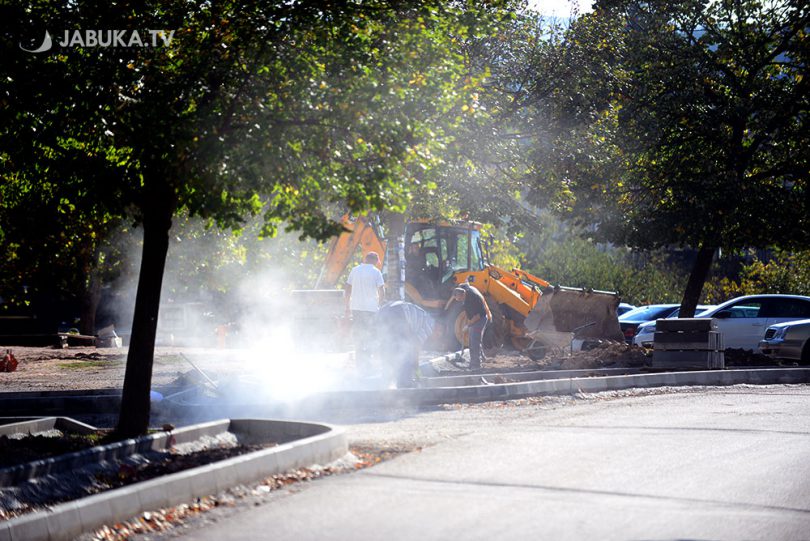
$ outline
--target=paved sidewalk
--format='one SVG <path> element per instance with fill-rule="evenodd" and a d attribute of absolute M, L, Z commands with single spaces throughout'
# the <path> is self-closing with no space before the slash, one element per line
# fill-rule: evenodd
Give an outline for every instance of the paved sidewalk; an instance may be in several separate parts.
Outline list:
<path fill-rule="evenodd" d="M 426 448 L 357 473 L 323 480 L 281 493 L 267 505 L 242 511 L 218 523 L 188 532 L 188 539 L 216 540 L 229 539 L 441 540 L 452 539 L 806 539 L 810 520 L 810 385 L 739 386 L 669 394 L 655 394 L 608 400 L 599 395 L 561 407 L 543 404 L 526 407 L 465 407 L 458 410 L 424 413 L 393 422 L 348 426 L 349 440 L 363 442 L 423 444 Z"/>

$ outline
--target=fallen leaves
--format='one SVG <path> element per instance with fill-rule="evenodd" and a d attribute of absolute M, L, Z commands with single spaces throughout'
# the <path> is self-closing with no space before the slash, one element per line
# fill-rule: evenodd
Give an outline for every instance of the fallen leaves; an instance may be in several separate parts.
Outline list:
<path fill-rule="evenodd" d="M 301 468 L 284 473 L 270 476 L 251 486 L 238 486 L 218 494 L 199 498 L 192 503 L 146 512 L 130 520 L 102 527 L 93 533 L 91 539 L 95 541 L 123 541 L 140 534 L 159 533 L 167 531 L 195 518 L 202 518 L 205 513 L 215 508 L 236 506 L 241 501 L 261 506 L 263 498 L 280 489 L 328 476 L 345 473 L 366 468 L 408 452 L 422 450 L 418 447 L 413 448 L 399 447 L 393 448 L 351 447 L 350 452 L 357 458 L 353 464 L 340 462 L 335 465 Z"/>

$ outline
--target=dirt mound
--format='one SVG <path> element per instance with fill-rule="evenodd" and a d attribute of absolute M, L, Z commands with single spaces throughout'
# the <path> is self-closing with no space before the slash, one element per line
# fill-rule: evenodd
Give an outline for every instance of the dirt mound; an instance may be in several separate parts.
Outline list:
<path fill-rule="evenodd" d="M 489 373 L 527 371 L 550 369 L 563 370 L 609 368 L 633 368 L 650 366 L 650 357 L 646 356 L 643 349 L 622 343 L 605 343 L 586 351 L 576 351 L 572 353 L 567 350 L 547 355 L 541 359 L 533 360 L 524 354 L 513 350 L 487 351 L 487 359 L 482 366 L 482 372 Z"/>
<path fill-rule="evenodd" d="M 724 355 L 726 367 L 763 367 L 772 366 L 776 367 L 797 366 L 797 363 L 786 361 L 781 361 L 777 359 L 773 359 L 763 354 L 741 349 L 726 349 Z"/>
<path fill-rule="evenodd" d="M 482 365 L 482 372 L 491 373 L 533 371 L 540 370 L 547 367 L 542 361 L 535 361 L 517 351 L 502 350 L 488 352 L 486 359 Z"/>
<path fill-rule="evenodd" d="M 591 350 L 575 352 L 570 355 L 553 360 L 560 365 L 558 369 L 568 370 L 579 369 L 610 368 L 638 368 L 650 365 L 650 359 L 641 348 L 621 343 L 605 343 Z"/>

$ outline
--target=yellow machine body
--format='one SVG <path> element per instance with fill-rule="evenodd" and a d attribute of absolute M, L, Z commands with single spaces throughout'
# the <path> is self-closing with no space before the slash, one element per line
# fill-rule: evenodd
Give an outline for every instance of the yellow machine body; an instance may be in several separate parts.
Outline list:
<path fill-rule="evenodd" d="M 474 222 L 433 221 L 420 219 L 407 222 L 399 250 L 393 249 L 383 235 L 378 221 L 373 217 L 346 218 L 342 219 L 346 231 L 332 240 L 316 289 L 333 288 L 360 248 L 363 256 L 373 250 L 381 256 L 381 268 L 385 268 L 389 293 L 398 294 L 397 278 L 401 278 L 405 299 L 435 314 L 443 312 L 454 288 L 465 282 L 476 288 L 485 296 L 493 314 L 493 321 L 488 334 L 490 345 L 500 345 L 509 340 L 517 349 L 524 349 L 536 343 L 545 346 L 565 345 L 575 335 L 580 338 L 623 340 L 616 314 L 619 299 L 615 293 L 556 286 L 521 269 L 507 270 L 488 263 L 484 253 L 481 236 L 481 224 Z M 444 314 L 458 341 L 464 343 L 463 329 L 464 317 L 458 310 L 453 314 Z"/>

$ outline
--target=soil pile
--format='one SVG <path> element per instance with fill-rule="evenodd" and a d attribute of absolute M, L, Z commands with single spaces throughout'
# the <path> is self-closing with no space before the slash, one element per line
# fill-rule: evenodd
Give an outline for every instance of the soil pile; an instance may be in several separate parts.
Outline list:
<path fill-rule="evenodd" d="M 485 373 L 499 373 L 544 370 L 563 370 L 613 368 L 636 368 L 650 366 L 652 360 L 643 349 L 622 343 L 607 342 L 585 351 L 577 351 L 559 350 L 548 354 L 543 358 L 534 360 L 519 351 L 502 349 L 488 351 L 486 360 L 483 364 L 481 371 Z"/>
<path fill-rule="evenodd" d="M 643 349 L 622 343 L 605 343 L 595 348 L 585 351 L 574 352 L 573 354 L 553 359 L 549 368 L 567 370 L 605 368 L 639 368 L 651 365 L 651 358 L 647 356 Z"/>

